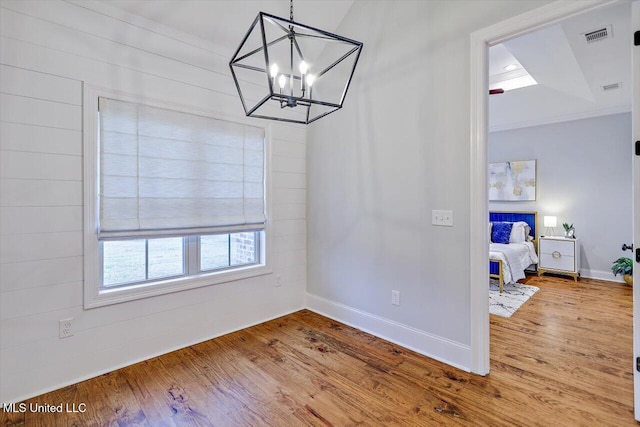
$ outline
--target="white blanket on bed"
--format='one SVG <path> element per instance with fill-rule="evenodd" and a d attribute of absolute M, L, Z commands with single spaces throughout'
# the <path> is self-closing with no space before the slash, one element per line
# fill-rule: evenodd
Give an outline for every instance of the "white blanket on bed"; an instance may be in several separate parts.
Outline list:
<path fill-rule="evenodd" d="M 538 263 L 538 257 L 532 242 L 522 242 L 518 243 L 503 244 L 493 243 L 490 244 L 490 259 L 499 259 L 503 261 L 503 279 L 505 284 L 510 283 L 514 283 L 526 277 L 524 271 L 529 265 Z"/>

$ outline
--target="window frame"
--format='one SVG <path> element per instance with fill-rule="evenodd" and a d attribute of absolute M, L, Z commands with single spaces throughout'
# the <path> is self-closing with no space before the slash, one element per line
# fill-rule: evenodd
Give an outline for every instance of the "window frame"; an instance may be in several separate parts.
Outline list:
<path fill-rule="evenodd" d="M 84 218 L 83 238 L 84 242 L 84 308 L 88 309 L 171 293 L 255 277 L 272 273 L 271 261 L 272 234 L 271 213 L 271 124 L 266 125 L 216 112 L 199 110 L 189 106 L 152 99 L 96 86 L 83 82 L 83 170 L 84 200 L 83 204 Z M 126 102 L 130 102 L 223 120 L 263 128 L 265 137 L 265 199 L 267 220 L 264 227 L 259 231 L 258 246 L 259 263 L 208 271 L 200 271 L 196 274 L 118 286 L 109 289 L 102 287 L 102 262 L 101 245 L 98 239 L 98 190 L 97 186 L 99 169 L 98 134 L 98 97 L 106 97 Z M 199 244 L 188 236 L 181 236 L 186 237 L 184 247 L 185 262 L 188 262 L 186 252 L 195 251 L 199 263 Z M 189 271 L 189 266 L 185 264 L 185 270 Z"/>

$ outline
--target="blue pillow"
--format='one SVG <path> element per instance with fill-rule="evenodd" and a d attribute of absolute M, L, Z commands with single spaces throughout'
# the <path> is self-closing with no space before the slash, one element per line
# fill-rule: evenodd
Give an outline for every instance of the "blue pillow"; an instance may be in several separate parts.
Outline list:
<path fill-rule="evenodd" d="M 497 243 L 508 244 L 510 240 L 510 236 L 513 225 L 512 222 L 493 222 L 491 240 L 493 243 Z"/>

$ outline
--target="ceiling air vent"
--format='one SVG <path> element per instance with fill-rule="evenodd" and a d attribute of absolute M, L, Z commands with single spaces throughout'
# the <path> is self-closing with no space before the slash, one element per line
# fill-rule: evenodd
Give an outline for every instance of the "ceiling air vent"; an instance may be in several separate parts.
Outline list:
<path fill-rule="evenodd" d="M 621 83 L 617 82 L 619 83 L 614 83 L 606 85 L 603 85 L 602 88 L 603 91 L 608 91 L 612 90 L 619 89 L 621 85 Z"/>
<path fill-rule="evenodd" d="M 607 26 L 596 30 L 584 33 L 583 34 L 585 38 L 587 43 L 592 43 L 604 40 L 613 36 L 612 30 L 611 26 Z"/>

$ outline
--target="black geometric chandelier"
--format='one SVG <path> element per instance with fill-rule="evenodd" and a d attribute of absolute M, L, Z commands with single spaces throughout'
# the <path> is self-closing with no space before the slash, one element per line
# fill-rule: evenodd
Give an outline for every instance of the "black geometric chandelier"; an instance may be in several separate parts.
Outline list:
<path fill-rule="evenodd" d="M 290 1 L 290 20 L 260 12 L 253 22 L 229 64 L 246 116 L 290 122 L 308 124 L 341 108 L 350 84 L 362 49 L 363 43 L 295 22 L 293 18 L 293 0 Z"/>

